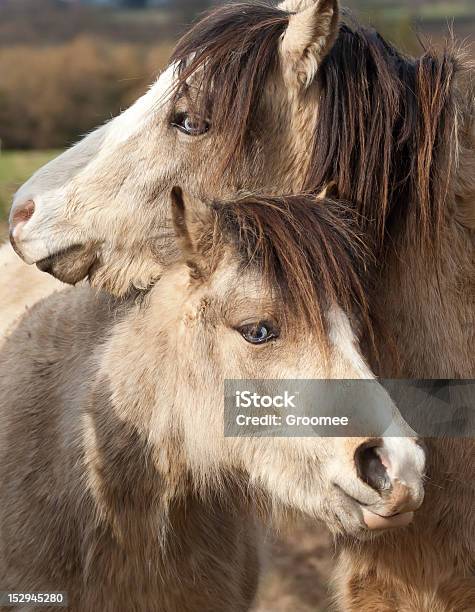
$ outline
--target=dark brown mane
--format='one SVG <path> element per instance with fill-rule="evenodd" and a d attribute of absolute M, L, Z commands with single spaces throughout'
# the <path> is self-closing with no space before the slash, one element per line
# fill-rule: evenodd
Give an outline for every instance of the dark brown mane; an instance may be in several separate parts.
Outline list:
<path fill-rule="evenodd" d="M 382 244 L 386 233 L 396 224 L 404 222 L 407 229 L 414 230 L 412 238 L 428 244 L 436 243 L 445 208 L 447 193 L 449 188 L 456 141 L 456 111 L 454 102 L 453 83 L 457 68 L 457 58 L 446 50 L 438 57 L 431 49 L 417 59 L 404 56 L 372 29 L 342 25 L 338 39 L 318 72 L 319 110 L 315 131 L 313 160 L 306 187 L 317 190 L 331 182 L 335 183 L 338 196 L 352 202 L 366 221 L 366 229 L 373 230 L 378 243 Z"/>
<path fill-rule="evenodd" d="M 374 30 L 356 26 L 341 25 L 337 41 L 318 71 L 319 111 L 316 118 L 313 159 L 306 185 L 306 192 L 318 193 L 329 184 L 335 184 L 337 197 L 352 203 L 365 223 L 364 227 L 381 247 L 387 233 L 404 222 L 403 229 L 414 232 L 410 239 L 423 244 L 435 244 L 444 214 L 456 148 L 456 110 L 453 89 L 454 78 L 458 68 L 457 54 L 446 51 L 437 56 L 431 49 L 417 59 L 407 58 L 386 42 Z M 172 59 L 178 63 L 181 84 L 192 74 L 200 71 L 203 107 L 200 112 L 212 114 L 213 127 L 227 135 L 227 147 L 230 159 L 241 152 L 252 129 L 252 121 L 265 85 L 278 57 L 279 39 L 287 27 L 289 14 L 271 5 L 259 3 L 235 3 L 215 9 L 179 42 Z"/>
<path fill-rule="evenodd" d="M 241 153 L 251 130 L 252 119 L 267 81 L 278 57 L 277 51 L 280 38 L 288 25 L 289 15 L 267 3 L 255 2 L 242 2 L 222 6 L 210 12 L 208 16 L 196 24 L 179 42 L 171 58 L 178 66 L 180 84 L 184 84 L 191 75 L 200 73 L 201 101 L 202 107 L 195 110 L 200 115 L 212 114 L 213 128 L 227 135 L 228 159 Z"/>
<path fill-rule="evenodd" d="M 280 198 L 262 198 L 248 197 L 234 202 L 216 204 L 213 209 L 219 233 L 234 242 L 242 258 L 244 266 L 257 266 L 259 270 L 279 292 L 285 311 L 302 318 L 320 338 L 324 345 L 327 334 L 325 314 L 331 304 L 338 304 L 347 314 L 356 316 L 366 332 L 370 330 L 365 283 L 366 270 L 370 262 L 370 254 L 357 228 L 357 223 L 346 203 L 300 195 Z"/>

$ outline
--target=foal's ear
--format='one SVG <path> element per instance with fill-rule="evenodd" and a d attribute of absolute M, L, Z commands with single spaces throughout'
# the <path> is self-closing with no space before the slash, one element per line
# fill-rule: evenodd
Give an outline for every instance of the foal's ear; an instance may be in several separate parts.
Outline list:
<path fill-rule="evenodd" d="M 176 237 L 180 248 L 185 256 L 190 256 L 197 253 L 199 249 L 199 243 L 204 232 L 206 220 L 205 221 L 206 205 L 197 199 L 190 196 L 185 197 L 180 187 L 174 187 L 171 193 L 172 209 L 172 219 Z"/>
<path fill-rule="evenodd" d="M 280 52 L 283 71 L 286 84 L 291 87 L 305 88 L 309 86 L 313 80 L 322 61 L 333 45 L 338 33 L 338 23 L 339 15 L 338 0 L 287 0 L 280 7 L 293 13 L 289 19 L 289 24 L 281 41 Z"/>

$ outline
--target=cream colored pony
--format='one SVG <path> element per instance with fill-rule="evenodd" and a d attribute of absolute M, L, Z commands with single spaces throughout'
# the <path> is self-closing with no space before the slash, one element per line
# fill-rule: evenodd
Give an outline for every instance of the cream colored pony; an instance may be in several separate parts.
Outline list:
<path fill-rule="evenodd" d="M 152 285 L 175 254 L 167 236 L 168 192 L 176 182 L 209 200 L 216 196 L 231 197 L 243 191 L 273 194 L 323 191 L 347 201 L 357 210 L 364 235 L 375 245 L 377 265 L 372 272 L 371 316 L 383 324 L 376 331 L 376 343 L 383 360 L 372 369 L 385 377 L 440 378 L 475 377 L 475 299 L 474 246 L 475 213 L 473 87 L 471 66 L 459 50 L 427 51 L 418 59 L 405 57 L 374 32 L 339 22 L 336 0 L 288 0 L 279 9 L 259 3 L 235 4 L 218 8 L 181 40 L 169 68 L 136 104 L 38 172 L 16 195 L 11 218 L 12 239 L 21 257 L 71 283 L 88 276 L 92 283 L 120 295 Z M 426 501 L 413 527 L 358 548 L 344 544 L 339 584 L 340 606 L 347 610 L 392 610 L 394 606 L 444 611 L 474 608 L 475 521 L 473 475 L 475 471 L 475 454 L 472 440 L 429 440 L 429 479 Z"/>
<path fill-rule="evenodd" d="M 424 452 L 405 425 L 386 392 L 368 393 L 367 402 L 376 416 L 387 415 L 394 438 L 223 437 L 224 379 L 341 378 L 369 378 L 373 376 L 361 356 L 349 317 L 362 329 L 366 323 L 365 301 L 358 271 L 364 260 L 357 235 L 332 202 L 301 199 L 221 203 L 212 208 L 192 200 L 185 203 L 180 190 L 174 190 L 173 219 L 178 240 L 177 261 L 165 268 L 159 281 L 141 301 L 116 301 L 88 288 L 67 289 L 35 305 L 6 340 L 0 358 L 0 586 L 6 591 L 67 591 L 69 610 L 82 612 L 130 610 L 180 612 L 247 610 L 252 603 L 258 575 L 258 553 L 251 511 L 269 517 L 301 512 L 325 521 L 334 533 L 364 538 L 374 530 L 408 524 L 423 498 Z"/>

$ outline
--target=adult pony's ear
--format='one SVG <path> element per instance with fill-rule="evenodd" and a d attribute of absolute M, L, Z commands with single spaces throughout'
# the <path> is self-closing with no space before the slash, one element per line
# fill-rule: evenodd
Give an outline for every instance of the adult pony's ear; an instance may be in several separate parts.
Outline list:
<path fill-rule="evenodd" d="M 338 0 L 287 0 L 279 7 L 291 13 L 287 29 L 281 41 L 280 49 L 281 63 L 285 82 L 289 87 L 305 88 L 309 86 L 313 80 L 322 61 L 332 47 L 338 34 L 339 9 Z"/>

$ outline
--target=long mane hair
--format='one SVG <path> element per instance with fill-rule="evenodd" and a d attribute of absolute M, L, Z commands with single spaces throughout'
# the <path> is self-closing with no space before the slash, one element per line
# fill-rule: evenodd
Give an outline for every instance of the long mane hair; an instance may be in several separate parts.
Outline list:
<path fill-rule="evenodd" d="M 422 246 L 436 246 L 443 221 L 457 156 L 457 109 L 454 79 L 463 66 L 458 53 L 449 47 L 438 54 L 429 48 L 417 60 L 403 55 L 372 29 L 342 23 L 333 47 L 316 73 L 319 97 L 310 170 L 306 179 L 306 192 L 317 193 L 332 184 L 336 198 L 350 201 L 360 215 L 363 229 L 372 235 L 376 248 L 385 246 L 387 234 L 397 227 L 411 233 L 411 241 Z M 258 3 L 233 3 L 215 9 L 184 36 L 176 48 L 172 58 L 177 64 L 182 86 L 192 74 L 199 73 L 203 114 L 211 112 L 213 126 L 227 136 L 227 151 L 232 158 L 242 152 L 253 132 L 253 118 L 265 85 L 276 65 L 279 41 L 288 24 L 289 14 L 272 5 Z"/>
<path fill-rule="evenodd" d="M 354 203 L 366 223 L 375 227 L 377 241 L 382 244 L 386 233 L 394 224 L 405 223 L 408 229 L 415 228 L 410 238 L 418 238 L 426 244 L 437 244 L 451 182 L 455 154 L 457 118 L 453 84 L 458 67 L 457 57 L 447 49 L 439 55 L 428 49 L 417 60 L 404 56 L 373 30 L 342 25 L 334 47 L 324 61 L 317 77 L 320 95 L 319 114 L 315 129 L 313 158 L 307 185 L 318 188 L 333 180 L 339 195 Z"/>

